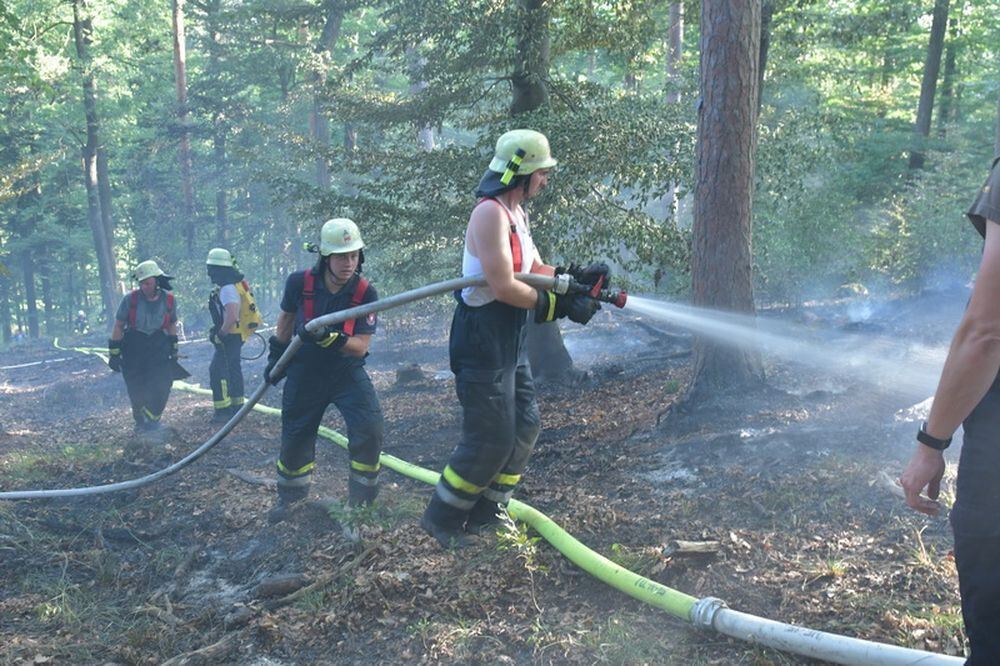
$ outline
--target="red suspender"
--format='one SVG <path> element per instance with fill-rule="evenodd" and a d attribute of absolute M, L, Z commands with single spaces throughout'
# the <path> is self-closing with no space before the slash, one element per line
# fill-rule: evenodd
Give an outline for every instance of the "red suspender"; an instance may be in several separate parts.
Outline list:
<path fill-rule="evenodd" d="M 128 318 L 128 326 L 130 329 L 134 329 L 136 325 L 137 309 L 139 290 L 133 290 L 130 295 L 130 302 Z"/>
<path fill-rule="evenodd" d="M 364 277 L 359 277 L 358 283 L 350 301 L 350 307 L 355 307 L 361 304 L 369 285 L 368 281 Z M 356 322 L 355 318 L 344 322 L 343 331 L 347 336 L 353 336 Z"/>
<path fill-rule="evenodd" d="M 136 289 L 131 292 L 128 317 L 128 326 L 131 330 L 135 328 L 137 319 L 137 311 L 138 299 L 140 290 Z M 171 323 L 171 318 L 174 308 L 174 295 L 170 292 L 166 292 L 166 304 L 167 306 L 161 327 L 165 332 Z"/>
<path fill-rule="evenodd" d="M 477 204 L 477 205 L 487 200 L 491 200 L 497 203 L 505 213 L 508 219 L 510 231 L 510 246 L 513 263 L 513 270 L 515 273 L 522 272 L 522 266 L 523 262 L 522 253 L 522 248 L 515 223 L 510 211 L 494 197 L 483 197 Z"/>
<path fill-rule="evenodd" d="M 306 269 L 304 273 L 304 280 L 302 296 L 303 298 L 303 308 L 304 320 L 303 324 L 307 323 L 314 318 L 314 307 L 315 285 L 315 280 L 312 269 Z"/>
<path fill-rule="evenodd" d="M 174 308 L 174 297 L 172 292 L 166 292 L 166 299 L 167 308 L 165 312 L 162 328 L 165 332 L 171 323 L 171 318 Z"/>
<path fill-rule="evenodd" d="M 312 269 L 305 270 L 302 296 L 303 300 L 303 326 L 314 318 L 315 277 Z M 364 278 L 359 276 L 358 282 L 351 299 L 349 307 L 355 307 L 361 304 L 370 283 Z M 352 319 L 344 322 L 342 331 L 349 336 L 353 335 L 356 321 Z"/>

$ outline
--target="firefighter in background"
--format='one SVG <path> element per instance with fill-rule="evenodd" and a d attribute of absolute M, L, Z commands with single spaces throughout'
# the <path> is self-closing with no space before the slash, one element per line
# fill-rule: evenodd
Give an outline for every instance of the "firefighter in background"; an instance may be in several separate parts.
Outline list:
<path fill-rule="evenodd" d="M 548 173 L 556 164 L 545 136 L 532 130 L 513 130 L 502 135 L 496 143 L 495 154 L 475 193 L 481 199 L 472 212 L 465 235 L 462 276 L 486 276 L 487 287 L 468 287 L 455 294 L 458 301 L 451 326 L 449 356 L 463 415 L 461 440 L 449 459 L 421 521 L 421 526 L 445 548 L 469 546 L 468 534 L 477 534 L 499 521 L 499 512 L 507 505 L 525 467 L 541 427 L 525 345 L 526 325 L 530 313 L 539 324 L 564 317 L 585 325 L 600 307 L 596 300 L 580 293 L 560 295 L 532 287 L 514 279 L 515 272 L 529 272 L 550 275 L 568 271 L 578 282 L 594 285 L 609 274 L 607 265 L 595 264 L 587 268 L 556 269 L 543 263 L 531 239 L 527 215 L 520 203 L 537 195 L 546 187 Z"/>
<path fill-rule="evenodd" d="M 325 222 L 320 233 L 319 260 L 314 268 L 294 273 L 287 278 L 274 335 L 269 340 L 269 357 L 264 379 L 274 385 L 287 375 L 282 398 L 282 442 L 277 466 L 278 502 L 269 515 L 271 523 L 285 519 L 294 505 L 307 497 L 314 466 L 317 432 L 327 405 L 334 403 L 346 422 L 350 462 L 348 503 L 353 506 L 370 504 L 376 498 L 378 487 L 379 459 L 383 441 L 383 415 L 373 386 L 364 366 L 372 334 L 377 330 L 375 313 L 361 319 L 346 321 L 331 329 L 309 335 L 304 326 L 313 318 L 378 300 L 377 292 L 360 273 L 364 259 L 364 245 L 358 226 L 347 218 L 337 218 Z M 280 377 L 271 373 L 274 367 L 295 334 L 303 336 L 304 343 Z"/>
<path fill-rule="evenodd" d="M 224 423 L 239 410 L 245 400 L 244 380 L 241 365 L 241 349 L 247 338 L 262 324 L 249 284 L 245 280 L 230 252 L 222 248 L 213 248 L 208 253 L 206 261 L 207 274 L 215 286 L 209 297 L 208 306 L 213 322 L 208 338 L 215 348 L 209 370 L 214 409 L 213 423 Z"/>
<path fill-rule="evenodd" d="M 109 343 L 109 366 L 113 371 L 122 373 L 130 400 L 137 433 L 156 433 L 161 430 L 161 417 L 168 399 L 172 381 L 189 376 L 177 363 L 178 345 L 177 332 L 178 309 L 170 284 L 172 277 L 165 275 L 155 261 L 147 260 L 137 265 L 132 275 L 140 286 L 124 296 L 117 311 L 116 319 Z"/>

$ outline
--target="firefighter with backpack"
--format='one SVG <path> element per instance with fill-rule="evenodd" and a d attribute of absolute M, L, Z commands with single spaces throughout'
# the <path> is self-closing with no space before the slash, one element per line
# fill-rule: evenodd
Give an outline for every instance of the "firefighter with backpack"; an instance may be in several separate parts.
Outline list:
<path fill-rule="evenodd" d="M 185 378 L 190 375 L 178 364 L 178 343 L 177 334 L 178 308 L 170 284 L 172 277 L 165 275 L 154 260 L 142 261 L 134 270 L 133 277 L 140 286 L 124 296 L 117 311 L 115 323 L 108 344 L 109 366 L 113 371 L 122 373 L 130 400 L 137 433 L 155 438 L 161 433 L 161 417 L 167 402 L 173 380 Z"/>
<path fill-rule="evenodd" d="M 213 248 L 208 252 L 206 263 L 208 276 L 215 286 L 209 296 L 208 307 L 213 323 L 209 333 L 209 340 L 215 348 L 209 370 L 214 409 L 212 423 L 224 423 L 239 410 L 245 401 L 244 380 L 241 365 L 241 352 L 243 345 L 262 323 L 252 291 L 229 251 L 223 248 Z"/>
<path fill-rule="evenodd" d="M 346 217 L 326 221 L 321 229 L 318 261 L 315 267 L 294 273 L 287 278 L 274 335 L 269 340 L 269 357 L 264 379 L 274 386 L 286 376 L 282 400 L 282 432 L 281 449 L 277 464 L 277 503 L 268 516 L 271 522 L 283 521 L 299 502 L 307 497 L 314 468 L 316 437 L 325 409 L 333 402 L 346 422 L 350 461 L 348 503 L 353 506 L 371 504 L 378 492 L 379 459 L 383 441 L 383 416 L 376 393 L 364 366 L 372 334 L 377 330 L 375 313 L 356 320 L 348 320 L 330 329 L 311 334 L 305 330 L 306 323 L 317 317 L 378 300 L 377 292 L 360 273 L 364 259 L 364 245 L 358 226 Z M 295 334 L 302 336 L 304 343 L 280 377 L 271 372 Z"/>

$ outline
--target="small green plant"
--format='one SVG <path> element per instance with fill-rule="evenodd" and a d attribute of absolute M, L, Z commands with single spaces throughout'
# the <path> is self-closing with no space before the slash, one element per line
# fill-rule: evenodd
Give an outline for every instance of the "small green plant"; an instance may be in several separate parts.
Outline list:
<path fill-rule="evenodd" d="M 663 390 L 665 394 L 670 395 L 677 393 L 681 389 L 681 384 L 679 380 L 672 379 L 664 383 Z"/>
<path fill-rule="evenodd" d="M 497 534 L 498 538 L 497 549 L 506 552 L 513 552 L 528 572 L 533 605 L 540 612 L 535 596 L 535 572 L 543 573 L 547 572 L 547 568 L 538 561 L 538 543 L 542 538 L 538 536 L 529 536 L 527 524 L 515 521 L 506 510 L 501 510 L 500 515 L 501 522 Z"/>

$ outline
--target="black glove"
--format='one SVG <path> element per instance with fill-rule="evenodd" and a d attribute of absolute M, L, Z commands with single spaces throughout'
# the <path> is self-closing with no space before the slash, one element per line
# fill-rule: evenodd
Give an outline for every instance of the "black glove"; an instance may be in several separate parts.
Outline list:
<path fill-rule="evenodd" d="M 584 325 L 588 323 L 593 316 L 600 308 L 600 304 L 597 300 L 583 294 L 566 294 L 560 295 L 552 292 L 539 289 L 535 310 L 535 323 L 551 322 L 559 318 L 567 317 L 572 321 Z"/>
<path fill-rule="evenodd" d="M 211 344 L 217 347 L 223 346 L 223 342 L 222 338 L 219 334 L 219 328 L 213 325 L 210 329 L 208 338 Z"/>
<path fill-rule="evenodd" d="M 108 365 L 111 370 L 115 372 L 120 372 L 122 364 L 122 341 L 108 339 L 108 352 L 109 354 Z"/>
<path fill-rule="evenodd" d="M 175 335 L 168 335 L 167 338 L 169 346 L 168 357 L 169 360 L 174 361 L 178 360 L 179 350 L 179 346 L 178 337 Z"/>
<path fill-rule="evenodd" d="M 335 351 L 341 349 L 347 342 L 350 336 L 342 332 L 334 330 L 322 329 L 314 333 L 309 332 L 307 329 L 303 329 L 301 335 L 304 339 L 314 343 L 321 348 Z"/>
<path fill-rule="evenodd" d="M 595 286 L 602 277 L 604 278 L 601 284 L 601 289 L 608 289 L 610 285 L 611 275 L 611 271 L 607 264 L 601 262 L 597 262 L 584 267 L 572 262 L 568 268 L 560 267 L 556 268 L 556 275 L 567 273 L 572 277 L 574 281 L 582 285 L 586 285 L 591 287 Z"/>
<path fill-rule="evenodd" d="M 275 337 L 277 336 L 271 336 L 268 341 L 269 351 L 264 376 L 265 381 L 272 385 L 277 385 L 284 377 L 284 371 L 277 375 L 272 376 L 272 370 L 289 345 L 289 342 L 282 342 Z"/>

